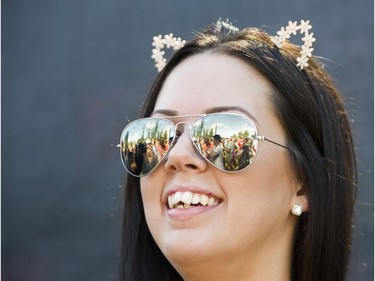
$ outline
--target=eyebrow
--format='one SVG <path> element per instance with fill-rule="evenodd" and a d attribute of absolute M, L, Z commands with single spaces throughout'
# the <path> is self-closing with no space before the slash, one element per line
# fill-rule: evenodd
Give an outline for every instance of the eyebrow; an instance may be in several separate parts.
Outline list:
<path fill-rule="evenodd" d="M 241 112 L 246 115 L 255 122 L 258 123 L 257 119 L 247 110 L 245 108 L 238 106 L 221 106 L 217 107 L 209 108 L 206 112 L 206 114 L 216 113 L 230 111 L 237 111 Z"/>
<path fill-rule="evenodd" d="M 246 115 L 255 122 L 258 123 L 257 119 L 247 110 L 245 108 L 238 106 L 220 106 L 218 107 L 214 107 L 207 109 L 205 113 L 203 114 L 182 115 L 178 115 L 178 112 L 174 110 L 164 109 L 159 109 L 154 111 L 151 115 L 152 116 L 156 114 L 160 114 L 165 115 L 169 117 L 190 117 L 201 116 L 207 114 L 217 113 L 231 111 L 238 111 Z"/>

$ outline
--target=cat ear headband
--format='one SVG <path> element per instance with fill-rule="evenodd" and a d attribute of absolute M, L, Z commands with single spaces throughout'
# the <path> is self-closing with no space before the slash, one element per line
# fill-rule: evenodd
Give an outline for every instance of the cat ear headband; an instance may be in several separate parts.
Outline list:
<path fill-rule="evenodd" d="M 288 39 L 289 39 L 291 35 L 297 35 L 298 31 L 305 36 L 302 37 L 303 44 L 301 47 L 300 55 L 297 59 L 296 65 L 302 70 L 306 67 L 308 67 L 308 63 L 309 59 L 312 55 L 313 49 L 311 44 L 317 40 L 313 37 L 313 33 L 309 33 L 309 30 L 313 27 L 309 24 L 309 20 L 305 21 L 301 20 L 299 25 L 296 20 L 293 22 L 289 21 L 287 27 L 282 27 L 280 31 L 278 31 L 276 36 L 272 39 L 276 46 L 280 49 L 282 48 L 282 43 Z M 168 60 L 164 57 L 165 53 L 164 48 L 173 48 L 173 50 L 177 50 L 185 45 L 186 41 L 181 39 L 180 37 L 176 37 L 172 34 L 161 36 L 163 35 L 154 36 L 152 45 L 153 47 L 151 58 L 155 61 L 155 66 L 159 73 L 165 66 Z M 238 28 L 231 25 L 230 29 L 234 31 L 238 31 Z M 222 23 L 229 24 L 224 22 Z"/>

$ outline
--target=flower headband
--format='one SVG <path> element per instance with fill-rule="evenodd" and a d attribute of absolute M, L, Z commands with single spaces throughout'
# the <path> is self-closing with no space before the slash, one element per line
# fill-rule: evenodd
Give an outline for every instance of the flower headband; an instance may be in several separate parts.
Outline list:
<path fill-rule="evenodd" d="M 312 54 L 313 49 L 311 44 L 317 40 L 313 37 L 313 33 L 309 34 L 309 30 L 313 27 L 309 24 L 309 20 L 306 21 L 302 20 L 298 26 L 296 21 L 294 22 L 289 21 L 287 27 L 282 27 L 280 31 L 276 32 L 278 36 L 272 39 L 276 45 L 280 50 L 283 42 L 290 38 L 290 35 L 296 35 L 299 30 L 301 34 L 305 34 L 302 40 L 305 43 L 301 46 L 301 50 L 300 52 L 301 56 L 297 58 L 297 65 L 302 71 L 306 67 L 308 67 L 308 63 L 307 63 Z"/>
<path fill-rule="evenodd" d="M 309 33 L 309 30 L 313 27 L 309 24 L 309 20 L 305 21 L 301 20 L 299 25 L 296 20 L 293 22 L 289 21 L 287 27 L 282 27 L 280 31 L 278 31 L 276 36 L 272 39 L 276 46 L 280 49 L 282 48 L 282 43 L 288 39 L 289 39 L 292 34 L 296 35 L 298 30 L 303 35 L 302 40 L 304 43 L 301 47 L 300 55 L 297 59 L 297 66 L 302 70 L 306 67 L 308 67 L 308 63 L 309 59 L 312 55 L 313 49 L 311 44 L 317 40 L 313 37 L 313 33 Z M 153 47 L 151 58 L 155 61 L 155 65 L 159 73 L 165 66 L 168 60 L 164 57 L 165 53 L 164 48 L 178 50 L 184 46 L 186 42 L 179 37 L 174 37 L 172 33 L 171 34 L 162 36 L 163 35 L 154 36 L 152 45 Z M 223 26 L 231 31 L 236 32 L 238 31 L 238 28 L 233 26 L 228 22 L 223 22 L 219 20 L 220 27 Z"/>
<path fill-rule="evenodd" d="M 178 38 L 174 37 L 172 33 L 168 34 L 170 35 L 164 35 L 164 37 L 161 36 L 163 35 L 154 36 L 152 46 L 154 46 L 154 49 L 152 50 L 152 54 L 151 58 L 153 58 L 155 62 L 155 65 L 159 72 L 164 68 L 167 62 L 167 60 L 164 56 L 165 52 L 161 50 L 163 50 L 163 48 L 172 48 L 175 50 L 177 50 L 184 46 L 186 42 L 187 41 L 183 40 L 179 37 Z"/>

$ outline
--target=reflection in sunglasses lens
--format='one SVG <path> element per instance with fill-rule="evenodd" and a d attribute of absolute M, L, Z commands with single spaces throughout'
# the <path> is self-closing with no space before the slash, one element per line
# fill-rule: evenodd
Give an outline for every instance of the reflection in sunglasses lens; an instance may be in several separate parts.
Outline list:
<path fill-rule="evenodd" d="M 192 129 L 192 136 L 196 147 L 206 159 L 220 169 L 227 171 L 238 171 L 242 170 L 248 166 L 254 161 L 256 154 L 258 142 L 256 139 L 257 133 L 256 128 L 252 121 L 245 117 L 239 115 L 229 114 L 213 114 L 202 117 L 195 122 L 194 123 Z"/>
<path fill-rule="evenodd" d="M 136 176 L 142 176 L 146 175 L 153 170 L 156 166 L 165 156 L 169 149 L 171 140 L 173 139 L 175 130 L 173 124 L 166 120 L 154 118 L 143 119 L 137 120 L 129 124 L 123 132 L 121 136 L 121 157 L 124 165 L 128 172 Z"/>
<path fill-rule="evenodd" d="M 240 171 L 249 166 L 255 159 L 258 143 L 256 139 L 257 133 L 256 128 L 251 120 L 240 115 L 230 114 L 218 114 L 207 115 L 197 119 L 191 126 L 191 135 L 193 143 L 197 151 L 208 161 L 221 170 L 230 171 Z M 120 139 L 121 158 L 124 166 L 129 173 L 135 176 L 144 176 L 151 172 L 164 158 L 172 145 L 175 135 L 175 125 L 168 120 L 157 118 L 144 118 L 130 123 L 124 130 Z"/>

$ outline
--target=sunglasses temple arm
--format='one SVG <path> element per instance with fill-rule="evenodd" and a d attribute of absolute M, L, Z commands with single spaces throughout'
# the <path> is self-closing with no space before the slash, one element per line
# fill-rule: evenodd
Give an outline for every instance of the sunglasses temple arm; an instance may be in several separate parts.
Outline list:
<path fill-rule="evenodd" d="M 264 136 L 258 136 L 258 140 L 264 140 L 276 145 L 286 149 L 292 151 L 289 147 L 286 146 L 273 141 L 269 139 Z"/>

